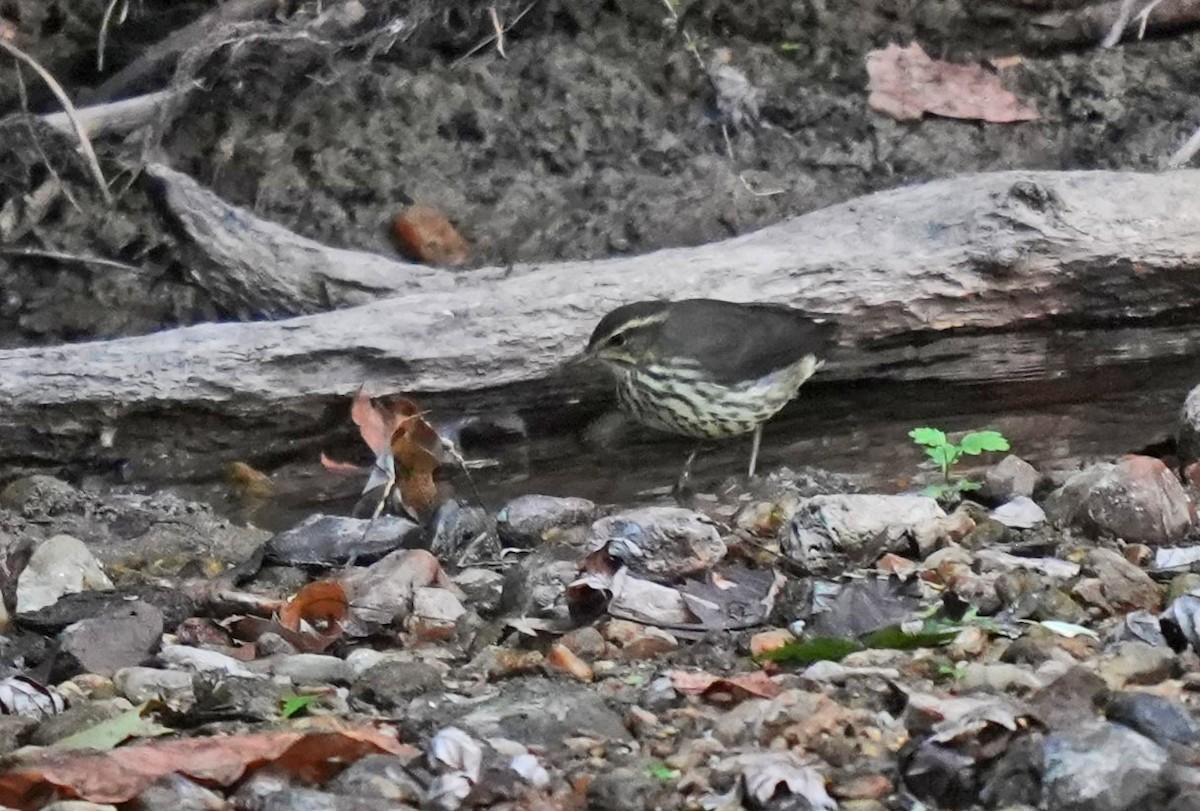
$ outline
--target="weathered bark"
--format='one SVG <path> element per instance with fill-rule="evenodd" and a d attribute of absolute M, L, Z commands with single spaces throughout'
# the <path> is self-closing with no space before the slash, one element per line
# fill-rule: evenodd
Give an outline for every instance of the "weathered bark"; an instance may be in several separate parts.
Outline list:
<path fill-rule="evenodd" d="M 188 176 L 160 164 L 150 164 L 144 172 L 153 179 L 166 210 L 189 240 L 186 260 L 192 275 L 223 309 L 249 318 L 299 315 L 358 305 L 391 296 L 453 290 L 457 284 L 455 275 L 419 264 L 408 264 L 378 255 L 329 247 L 300 236 L 275 223 L 269 222 L 231 205 Z"/>
<path fill-rule="evenodd" d="M 701 296 L 785 302 L 830 317 L 840 324 L 840 351 L 820 377 L 830 380 L 873 379 L 988 382 L 1047 380 L 1092 373 L 1140 361 L 1193 355 L 1200 343 L 1200 170 L 1163 174 L 1014 172 L 967 176 L 873 195 L 719 243 L 634 257 L 448 274 L 391 262 L 413 292 L 360 306 L 276 322 L 213 324 L 114 341 L 0 352 L 2 459 L 123 457 L 168 473 L 238 457 L 279 456 L 345 421 L 346 396 L 366 382 L 374 393 L 406 391 L 443 410 L 469 410 L 503 404 L 543 418 L 580 395 L 579 383 L 555 375 L 557 364 L 580 348 L 600 314 L 620 303 L 640 298 Z M 312 252 L 306 273 L 317 275 L 356 265 L 381 273 L 388 260 L 317 248 L 278 229 L 253 262 L 269 277 L 282 275 L 297 250 Z M 259 240 L 262 228 L 228 216 L 208 237 L 217 245 L 237 231 Z"/>
<path fill-rule="evenodd" d="M 1138 0 L 1125 9 L 1124 0 L 1110 0 L 1110 2 L 1091 3 L 1082 7 L 1050 12 L 1034 18 L 1030 31 L 1032 40 L 1037 43 L 1064 45 L 1070 43 L 1103 43 L 1105 47 L 1111 47 L 1122 39 L 1135 41 L 1142 26 L 1138 16 L 1153 0 Z M 1195 0 L 1161 0 L 1148 14 L 1145 21 L 1145 32 L 1156 34 L 1195 26 L 1200 20 L 1200 3 Z"/>
<path fill-rule="evenodd" d="M 164 106 L 186 91 L 167 90 L 154 92 L 124 100 L 85 107 L 77 109 L 77 117 L 85 133 L 93 139 L 106 135 L 124 134 L 137 129 L 151 122 Z M 41 120 L 58 131 L 73 137 L 75 132 L 68 116 L 65 112 L 40 115 Z"/>

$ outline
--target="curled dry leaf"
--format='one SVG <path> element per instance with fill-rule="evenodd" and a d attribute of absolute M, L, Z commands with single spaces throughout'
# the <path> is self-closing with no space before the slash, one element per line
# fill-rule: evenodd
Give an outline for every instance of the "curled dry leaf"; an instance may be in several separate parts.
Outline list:
<path fill-rule="evenodd" d="M 323 783 L 351 762 L 369 754 L 379 753 L 413 757 L 419 753 L 411 747 L 400 743 L 392 731 L 373 727 L 332 725 L 329 730 L 294 731 L 241 735 L 226 735 L 155 742 L 124 747 L 103 753 L 44 751 L 15 764 L 0 775 L 0 803 L 20 809 L 41 808 L 40 799 L 50 794 L 98 803 L 126 803 L 157 780 L 178 773 L 197 781 L 229 786 L 254 770 L 268 764 L 306 783 Z"/>
<path fill-rule="evenodd" d="M 436 503 L 437 493 L 434 475 L 441 463 L 442 443 L 440 435 L 424 418 L 418 405 L 407 398 L 398 397 L 385 404 L 376 403 L 361 388 L 352 402 L 351 415 L 364 441 L 375 455 L 376 461 L 364 492 L 394 481 L 399 490 L 402 504 L 418 518 L 426 516 Z M 321 463 L 326 469 L 337 472 L 362 472 L 357 467 L 322 456 Z"/>
<path fill-rule="evenodd" d="M 327 470 L 334 473 L 349 475 L 361 475 L 369 472 L 370 468 L 357 465 L 332 459 L 322 452 L 320 456 L 320 464 Z"/>
<path fill-rule="evenodd" d="M 402 502 L 419 517 L 426 515 L 435 504 L 437 495 L 434 474 L 440 464 L 441 440 L 435 429 L 424 419 L 415 403 L 406 399 L 399 399 L 392 406 L 401 417 L 391 440 L 391 449 L 396 465 L 398 483 Z"/>
<path fill-rule="evenodd" d="M 306 584 L 284 605 L 280 613 L 280 624 L 293 631 L 300 631 L 302 620 L 324 635 L 337 635 L 339 627 L 349 612 L 348 599 L 344 588 L 341 583 L 333 580 L 323 580 Z"/>
<path fill-rule="evenodd" d="M 867 59 L 869 106 L 898 120 L 918 120 L 926 113 L 952 118 L 976 120 L 1000 123 L 1035 120 L 1039 117 L 1035 107 L 1020 100 L 1003 86 L 998 78 L 978 65 L 964 65 L 932 60 L 916 42 L 906 48 L 891 44 L 885 49 L 868 52 Z"/>

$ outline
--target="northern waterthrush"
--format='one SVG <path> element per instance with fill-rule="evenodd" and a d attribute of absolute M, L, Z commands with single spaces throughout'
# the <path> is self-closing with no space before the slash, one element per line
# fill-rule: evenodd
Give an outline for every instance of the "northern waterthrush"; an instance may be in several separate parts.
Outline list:
<path fill-rule="evenodd" d="M 634 420 L 650 428 L 699 439 L 715 439 L 754 433 L 749 474 L 754 476 L 763 425 L 797 395 L 800 386 L 821 366 L 832 336 L 832 325 L 813 320 L 801 311 L 781 305 L 736 303 L 704 299 L 673 301 L 644 301 L 624 305 L 606 315 L 594 330 L 584 356 L 602 362 L 616 376 L 618 404 Z M 681 477 L 681 486 L 689 474 L 693 451 Z"/>

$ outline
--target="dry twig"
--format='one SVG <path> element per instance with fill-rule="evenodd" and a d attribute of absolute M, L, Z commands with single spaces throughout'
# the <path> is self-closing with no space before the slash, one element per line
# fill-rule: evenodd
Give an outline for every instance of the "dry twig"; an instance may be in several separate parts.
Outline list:
<path fill-rule="evenodd" d="M 1197 128 L 1184 144 L 1174 153 L 1170 157 L 1167 162 L 1167 168 L 1179 168 L 1187 164 L 1196 154 L 1200 149 L 1200 128 Z"/>
<path fill-rule="evenodd" d="M 18 62 L 15 67 L 20 105 L 25 116 L 23 121 L 29 138 L 39 156 L 61 191 L 78 213 L 83 214 L 83 210 L 74 195 L 63 181 L 44 150 L 31 122 L 32 115 L 29 110 L 27 89 L 24 80 L 22 71 Z"/>
<path fill-rule="evenodd" d="M 132 272 L 141 272 L 141 268 L 113 260 L 103 258 L 80 255 L 57 251 L 33 249 L 12 249 L 0 248 L 0 255 L 12 257 L 43 258 L 51 259 L 82 264 L 89 264 L 110 267 Z"/>
<path fill-rule="evenodd" d="M 88 166 L 106 203 L 111 205 L 113 200 L 89 137 L 79 120 L 74 106 L 60 84 L 41 64 L 16 46 L 0 38 L 0 47 L 16 59 L 27 64 L 34 69 L 51 90 L 59 101 L 71 122 Z"/>
<path fill-rule="evenodd" d="M 507 59 L 507 55 L 504 48 L 504 36 L 505 32 L 500 22 L 498 14 L 494 6 L 490 6 L 488 10 L 495 34 L 496 51 L 502 58 Z"/>
<path fill-rule="evenodd" d="M 118 24 L 123 24 L 128 15 L 129 5 L 128 0 L 110 0 L 104 14 L 98 36 L 97 49 L 97 72 L 103 73 L 108 28 L 117 5 L 121 3 L 121 10 L 118 16 Z"/>
<path fill-rule="evenodd" d="M 496 32 L 483 39 L 474 47 L 451 63 L 452 68 L 457 66 L 492 42 L 500 42 L 498 50 L 502 56 L 506 57 L 503 50 L 502 37 L 516 26 L 536 4 L 539 0 L 531 0 L 515 17 L 512 22 L 502 27 L 498 27 L 498 19 L 493 8 L 491 8 L 493 23 L 497 28 Z"/>

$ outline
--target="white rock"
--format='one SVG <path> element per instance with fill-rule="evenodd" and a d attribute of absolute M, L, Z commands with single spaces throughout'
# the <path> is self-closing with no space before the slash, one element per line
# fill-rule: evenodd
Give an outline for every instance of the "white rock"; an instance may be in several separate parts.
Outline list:
<path fill-rule="evenodd" d="M 28 564 L 18 579 L 16 612 L 21 615 L 53 604 L 64 595 L 90 590 L 111 590 L 113 586 L 100 564 L 82 541 L 61 533 L 43 542 L 34 550 Z"/>
<path fill-rule="evenodd" d="M 1008 527 L 1016 529 L 1029 529 L 1042 523 L 1046 520 L 1046 515 L 1042 508 L 1029 497 L 1022 495 L 1014 498 L 990 512 L 990 517 Z"/>

